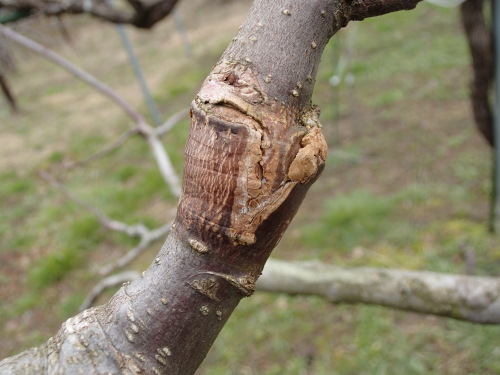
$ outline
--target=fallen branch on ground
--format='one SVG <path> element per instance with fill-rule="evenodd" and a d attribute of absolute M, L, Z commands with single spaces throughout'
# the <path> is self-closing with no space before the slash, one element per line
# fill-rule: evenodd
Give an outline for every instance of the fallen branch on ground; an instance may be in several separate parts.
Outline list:
<path fill-rule="evenodd" d="M 314 295 L 323 297 L 333 303 L 352 303 L 375 304 L 402 310 L 448 317 L 460 320 L 485 324 L 500 324 L 500 278 L 446 274 L 423 271 L 414 271 L 363 267 L 359 268 L 347 268 L 328 265 L 317 261 L 299 262 L 289 262 L 269 259 L 257 284 L 257 291 L 277 292 L 298 295 Z"/>

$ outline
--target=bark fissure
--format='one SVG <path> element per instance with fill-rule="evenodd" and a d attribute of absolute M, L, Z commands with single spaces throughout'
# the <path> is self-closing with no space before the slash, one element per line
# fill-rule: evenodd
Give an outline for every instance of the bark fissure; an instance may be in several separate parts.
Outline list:
<path fill-rule="evenodd" d="M 205 82 L 192 105 L 191 114 L 193 118 L 191 135 L 186 148 L 186 167 L 184 179 L 184 193 L 180 203 L 179 212 L 191 231 L 201 233 L 200 242 L 217 249 L 223 243 L 234 246 L 257 244 L 256 232 L 259 226 L 286 200 L 297 183 L 305 184 L 315 177 L 326 158 L 326 144 L 318 126 L 304 125 L 298 115 L 299 109 L 293 106 L 291 110 L 266 95 L 258 79 L 259 73 L 247 63 L 239 64 L 222 59 Z M 214 196 L 213 190 L 221 194 Z M 213 176 L 218 180 L 212 183 Z M 205 159 L 199 160 L 201 154 Z"/>

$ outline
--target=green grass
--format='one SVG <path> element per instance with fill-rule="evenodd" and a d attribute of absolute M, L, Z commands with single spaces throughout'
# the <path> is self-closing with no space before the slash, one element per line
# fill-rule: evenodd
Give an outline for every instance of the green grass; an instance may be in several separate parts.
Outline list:
<path fill-rule="evenodd" d="M 351 249 L 358 244 L 371 244 L 387 232 L 392 223 L 388 218 L 395 205 L 394 200 L 375 196 L 366 191 L 360 190 L 351 193 L 342 195 L 329 201 L 325 205 L 325 215 L 316 223 L 304 228 L 304 234 L 301 239 L 305 245 L 324 248 L 328 251 L 333 248 L 346 251 Z"/>
<path fill-rule="evenodd" d="M 43 288 L 61 280 L 68 274 L 75 269 L 82 258 L 76 249 L 67 249 L 63 251 L 51 254 L 38 260 L 28 274 L 29 285 L 33 288 Z"/>

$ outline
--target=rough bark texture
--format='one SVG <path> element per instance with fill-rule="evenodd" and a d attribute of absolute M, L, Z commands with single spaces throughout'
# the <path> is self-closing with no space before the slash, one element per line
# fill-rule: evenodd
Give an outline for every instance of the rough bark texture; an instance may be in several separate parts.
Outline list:
<path fill-rule="evenodd" d="M 465 0 L 460 7 L 460 12 L 472 59 L 473 77 L 471 85 L 471 101 L 474 117 L 479 131 L 490 145 L 494 147 L 493 117 L 490 102 L 490 90 L 494 74 L 493 34 L 485 20 L 484 13 L 484 0 Z"/>
<path fill-rule="evenodd" d="M 286 293 L 296 295 L 315 295 L 323 297 L 333 303 L 352 303 L 375 304 L 408 311 L 444 316 L 460 320 L 486 324 L 500 324 L 500 278 L 445 274 L 421 271 L 368 268 L 349 268 L 337 267 L 317 262 L 289 262 L 270 259 L 266 264 L 262 275 L 257 284 L 257 290 Z"/>
<path fill-rule="evenodd" d="M 13 374 L 39 373 L 62 374 L 96 374 L 105 373 L 192 374 L 200 364 L 218 333 L 241 298 L 252 294 L 267 257 L 280 239 L 310 186 L 318 176 L 326 158 L 326 145 L 321 133 L 317 108 L 310 103 L 314 80 L 322 51 L 329 38 L 352 18 L 357 19 L 390 11 L 414 7 L 419 0 L 408 1 L 270 0 L 256 0 L 238 34 L 207 78 L 192 105 L 191 133 L 186 147 L 183 189 L 174 227 L 159 255 L 140 279 L 123 286 L 107 305 L 88 310 L 67 321 L 57 335 L 42 346 L 1 362 L 0 373 Z"/>
<path fill-rule="evenodd" d="M 79 14 L 86 13 L 105 21 L 123 24 L 130 24 L 139 28 L 151 28 L 159 21 L 167 16 L 172 11 L 178 0 L 147 0 L 143 1 L 139 0 L 127 0 L 122 4 L 114 4 L 110 1 L 100 0 L 72 0 L 68 1 L 52 0 L 0 0 L 0 9 L 16 11 L 20 11 L 27 15 L 32 14 L 43 14 L 49 16 L 59 16 L 65 14 Z"/>

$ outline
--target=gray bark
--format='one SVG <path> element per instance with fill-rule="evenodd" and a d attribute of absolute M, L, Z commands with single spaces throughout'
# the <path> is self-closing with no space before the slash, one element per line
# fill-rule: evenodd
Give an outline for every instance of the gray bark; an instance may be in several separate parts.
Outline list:
<path fill-rule="evenodd" d="M 256 284 L 256 291 L 275 293 L 284 293 L 289 295 L 318 296 L 336 304 L 342 303 L 351 304 L 373 304 L 406 311 L 435 315 L 482 324 L 500 324 L 500 278 L 490 277 L 476 277 L 464 275 L 438 273 L 425 271 L 413 271 L 364 267 L 360 268 L 351 268 L 334 266 L 315 261 L 307 261 L 293 262 L 271 259 L 267 261 L 262 274 Z M 99 282 L 89 294 L 83 305 L 85 309 L 92 306 L 92 302 L 108 288 L 113 288 L 126 281 L 134 280 L 140 277 L 139 272 L 127 271 L 106 278 Z"/>
<path fill-rule="evenodd" d="M 461 320 L 485 324 L 500 324 L 500 279 L 491 277 L 479 277 L 419 271 L 369 268 L 351 268 L 337 267 L 317 262 L 288 262 L 270 259 L 266 264 L 262 275 L 257 282 L 257 289 L 261 291 L 278 292 L 296 295 L 314 295 L 323 297 L 332 303 L 375 304 L 402 310 L 443 316 Z"/>

